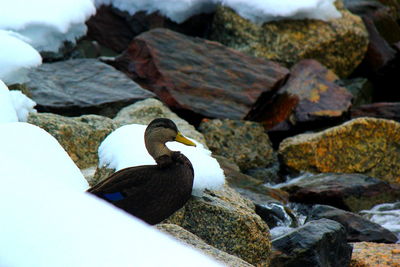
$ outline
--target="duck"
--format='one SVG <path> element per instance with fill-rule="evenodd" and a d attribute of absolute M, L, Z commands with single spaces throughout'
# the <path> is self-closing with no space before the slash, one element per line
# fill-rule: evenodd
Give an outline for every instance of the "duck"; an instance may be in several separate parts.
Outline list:
<path fill-rule="evenodd" d="M 113 174 L 86 191 L 122 209 L 149 224 L 153 225 L 161 222 L 183 206 L 191 197 L 194 178 L 194 170 L 191 162 L 185 155 L 178 151 L 171 151 L 165 144 L 170 141 L 176 141 L 189 146 L 196 146 L 196 144 L 182 135 L 173 121 L 165 118 L 157 118 L 150 122 L 145 131 L 144 136 L 144 140 L 145 146 L 149 154 L 154 158 L 156 165 L 147 165 L 124 168 Z"/>

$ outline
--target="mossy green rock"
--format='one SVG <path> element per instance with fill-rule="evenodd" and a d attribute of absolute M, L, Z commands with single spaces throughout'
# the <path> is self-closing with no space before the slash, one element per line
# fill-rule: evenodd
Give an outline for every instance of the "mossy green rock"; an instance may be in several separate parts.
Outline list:
<path fill-rule="evenodd" d="M 242 197 L 232 189 L 226 186 L 223 191 L 206 191 L 202 198 L 194 197 L 188 201 L 183 208 L 179 210 L 166 220 L 166 223 L 176 224 L 191 232 L 202 239 L 208 244 L 229 254 L 234 255 L 254 265 L 261 266 L 269 266 L 271 248 L 271 244 L 269 238 L 269 230 L 266 224 L 254 211 L 254 204 L 250 201 Z"/>
<path fill-rule="evenodd" d="M 279 153 L 285 165 L 297 171 L 307 171 L 317 173 L 323 172 L 344 173 L 360 173 L 381 179 L 390 183 L 400 183 L 400 123 L 391 120 L 379 119 L 365 117 L 349 121 L 339 126 L 330 128 L 318 133 L 307 134 L 303 134 L 288 138 L 282 141 L 279 148 Z"/>
<path fill-rule="evenodd" d="M 97 165 L 98 161 L 97 151 L 100 144 L 105 138 L 110 133 L 118 126 L 109 118 L 97 115 L 85 115 L 78 117 L 66 117 L 59 115 L 48 113 L 31 113 L 28 118 L 28 122 L 44 129 L 57 139 L 57 140 L 66 151 L 78 167 L 82 169 Z"/>
<path fill-rule="evenodd" d="M 282 64 L 289 67 L 302 59 L 314 59 L 320 62 L 332 70 L 341 77 L 346 77 L 355 69 L 362 60 L 367 49 L 368 41 L 368 34 L 364 25 L 360 17 L 354 15 L 344 8 L 342 2 L 337 2 L 338 10 L 343 14 L 341 18 L 326 21 L 306 19 L 302 20 L 288 20 L 274 21 L 258 25 L 253 23 L 248 20 L 241 17 L 230 8 L 222 6 L 218 7 L 214 18 L 211 39 L 218 41 L 229 47 L 260 57 L 264 57 Z"/>

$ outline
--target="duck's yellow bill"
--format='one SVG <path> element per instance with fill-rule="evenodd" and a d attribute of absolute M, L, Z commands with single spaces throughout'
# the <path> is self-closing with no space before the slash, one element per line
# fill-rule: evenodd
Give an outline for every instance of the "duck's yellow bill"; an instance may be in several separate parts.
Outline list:
<path fill-rule="evenodd" d="M 175 141 L 182 143 L 189 146 L 196 146 L 196 144 L 185 137 L 179 132 L 178 132 L 176 136 Z"/>

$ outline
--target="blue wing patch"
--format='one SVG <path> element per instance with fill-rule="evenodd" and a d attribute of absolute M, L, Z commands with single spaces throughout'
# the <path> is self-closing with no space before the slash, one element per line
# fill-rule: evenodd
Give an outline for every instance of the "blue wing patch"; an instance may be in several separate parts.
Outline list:
<path fill-rule="evenodd" d="M 125 197 L 119 192 L 115 192 L 117 193 L 113 193 L 103 194 L 103 195 L 107 200 L 112 201 L 116 201 L 123 200 Z"/>

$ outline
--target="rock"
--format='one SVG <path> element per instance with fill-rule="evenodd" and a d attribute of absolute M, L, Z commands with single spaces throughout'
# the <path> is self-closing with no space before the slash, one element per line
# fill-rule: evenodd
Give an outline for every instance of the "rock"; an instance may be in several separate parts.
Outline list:
<path fill-rule="evenodd" d="M 400 122 L 400 103 L 398 102 L 378 102 L 380 103 L 375 103 L 363 105 L 353 109 L 351 109 L 351 118 L 366 117 L 370 117 L 386 119 L 393 120 L 399 122 Z"/>
<path fill-rule="evenodd" d="M 279 146 L 279 153 L 284 164 L 290 168 L 298 171 L 346 173 L 361 173 L 381 179 L 391 183 L 400 183 L 400 151 L 399 147 L 400 139 L 400 124 L 396 122 L 389 120 L 370 118 L 359 118 L 347 122 L 341 125 L 327 129 L 318 133 L 306 134 L 299 135 L 285 139 Z"/>
<path fill-rule="evenodd" d="M 137 36 L 132 42 L 129 47 L 116 61 L 114 65 L 143 86 L 157 94 L 159 98 L 171 108 L 181 112 L 185 111 L 188 117 L 198 116 L 203 117 L 242 119 L 251 111 L 255 110 L 254 104 L 264 103 L 286 78 L 289 71 L 285 68 L 276 63 L 262 59 L 252 57 L 230 49 L 220 44 L 202 39 L 189 37 L 164 29 L 155 29 Z"/>
<path fill-rule="evenodd" d="M 279 172 L 280 168 L 279 161 L 276 161 L 264 168 L 255 168 L 249 169 L 244 171 L 245 174 L 253 177 L 259 180 L 265 182 L 263 183 L 276 184 L 282 182 L 282 178 L 280 177 Z M 274 156 L 276 157 L 276 153 L 274 153 L 275 155 Z"/>
<path fill-rule="evenodd" d="M 203 135 L 199 132 L 191 125 L 187 122 L 179 117 L 167 107 L 160 101 L 156 99 L 151 98 L 141 101 L 139 101 L 120 110 L 116 116 L 115 115 L 114 121 L 120 126 L 128 124 L 139 124 L 148 125 L 153 119 L 158 118 L 168 118 L 174 121 L 181 132 L 187 137 L 192 138 L 201 143 L 207 147 L 205 139 Z"/>
<path fill-rule="evenodd" d="M 347 235 L 347 241 L 350 242 L 363 242 L 361 241 L 380 243 L 395 243 L 397 239 L 396 235 L 385 228 L 364 218 L 357 214 L 349 212 L 329 206 L 325 205 L 314 205 L 312 209 L 311 213 L 307 219 L 307 221 L 316 220 L 324 218 L 336 221 L 343 225 L 345 227 Z"/>
<path fill-rule="evenodd" d="M 358 77 L 359 78 L 345 79 L 344 79 L 336 81 L 334 82 L 340 86 L 344 87 L 353 95 L 352 102 L 352 108 L 354 108 L 362 105 L 369 104 L 372 102 L 373 92 L 373 87 L 371 83 L 366 78 Z"/>
<path fill-rule="evenodd" d="M 38 111 L 55 113 L 63 115 L 73 116 L 77 116 L 88 113 L 97 114 L 112 117 L 123 107 L 138 101 L 154 96 L 154 94 L 143 89 L 124 75 L 113 68 L 95 59 L 75 59 L 53 63 L 45 63 L 38 67 L 30 70 L 28 74 L 29 81 L 26 84 L 31 90 L 32 99 L 36 102 Z"/>
<path fill-rule="evenodd" d="M 351 258 L 352 248 L 346 241 L 346 235 L 345 230 L 342 225 L 334 221 L 326 219 L 319 219 L 321 220 L 312 221 L 292 231 L 281 237 L 276 238 L 272 241 L 273 247 L 273 252 L 271 262 L 271 266 L 277 267 L 284 266 L 319 266 L 323 267 L 327 266 L 338 267 L 348 266 Z"/>
<path fill-rule="evenodd" d="M 368 41 L 368 34 L 361 19 L 343 8 L 342 3 L 338 1 L 337 4 L 342 15 L 340 18 L 327 21 L 315 20 L 285 20 L 268 22 L 261 25 L 257 25 L 241 17 L 228 7 L 220 6 L 217 10 L 214 18 L 211 39 L 215 40 L 240 51 L 279 62 L 289 67 L 302 59 L 314 59 L 323 63 L 341 77 L 346 77 L 356 68 L 361 61 L 367 49 Z"/>
<path fill-rule="evenodd" d="M 326 173 L 322 174 L 307 176 L 300 180 L 289 184 L 280 188 L 286 191 L 290 194 L 289 200 L 295 202 L 311 204 L 321 204 L 330 205 L 342 209 L 356 212 L 364 209 L 368 209 L 377 204 L 394 201 L 400 197 L 400 187 L 392 185 L 375 178 L 360 174 L 334 174 Z"/>
<path fill-rule="evenodd" d="M 339 79 L 334 73 L 326 68 L 318 62 L 314 60 L 302 60 L 294 65 L 291 70 L 291 74 L 287 82 L 277 93 L 273 101 L 269 104 L 264 113 L 260 113 L 258 118 L 269 132 L 298 131 L 305 125 L 309 125 L 314 124 L 318 125 L 322 122 L 326 124 L 330 122 L 338 121 L 347 112 L 351 105 L 352 94 L 348 92 L 346 88 L 338 86 L 335 82 Z"/>
<path fill-rule="evenodd" d="M 80 169 L 97 166 L 98 162 L 98 158 L 97 153 L 98 147 L 105 137 L 115 129 L 116 129 L 116 124 L 109 118 L 96 115 L 86 115 L 79 117 L 64 117 L 56 114 L 44 113 L 29 113 L 28 122 L 42 128 L 51 134 L 61 145 L 67 152 Z"/>
<path fill-rule="evenodd" d="M 202 239 L 208 244 L 229 254 L 237 256 L 253 265 L 262 266 L 269 266 L 270 253 L 269 228 L 260 217 L 254 213 L 254 206 L 250 201 L 245 199 L 233 190 L 226 186 L 223 191 L 208 191 L 200 198 L 193 197 L 183 208 L 179 210 L 164 222 L 179 225 Z"/>
<path fill-rule="evenodd" d="M 217 119 L 213 120 L 203 120 L 198 129 L 204 134 L 207 144 L 211 151 L 217 155 L 220 155 L 232 160 L 243 170 L 254 168 L 267 166 L 278 160 L 273 152 L 273 150 L 269 138 L 261 124 L 254 122 L 239 120 L 221 119 Z"/>
<path fill-rule="evenodd" d="M 203 240 L 188 231 L 177 225 L 171 224 L 160 224 L 156 226 L 156 228 L 176 238 L 185 244 L 195 248 L 201 251 L 227 266 L 238 267 L 249 267 L 254 266 L 244 261 L 239 258 L 224 252 L 213 247 L 204 242 Z"/>
<path fill-rule="evenodd" d="M 349 267 L 377 267 L 375 266 L 384 267 L 400 267 L 400 244 L 380 244 L 368 242 L 360 242 L 358 243 L 352 243 L 353 247 L 353 253 L 351 261 Z"/>

